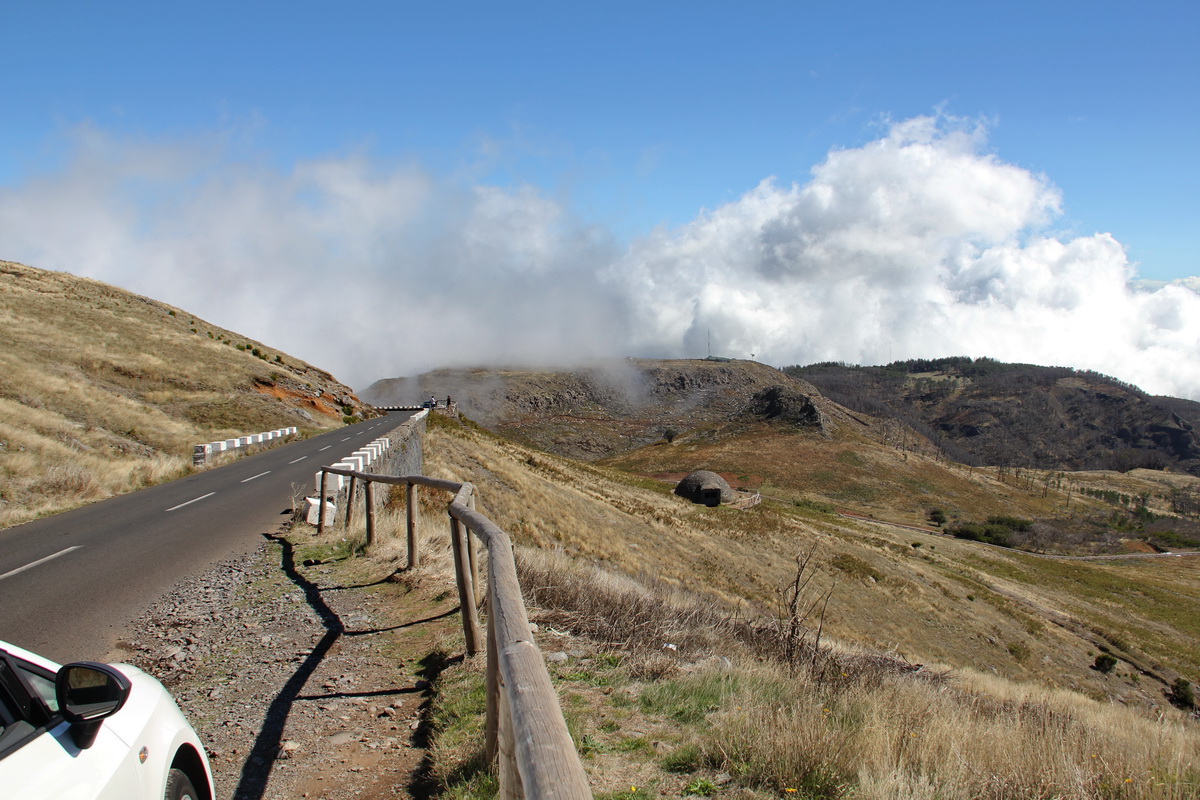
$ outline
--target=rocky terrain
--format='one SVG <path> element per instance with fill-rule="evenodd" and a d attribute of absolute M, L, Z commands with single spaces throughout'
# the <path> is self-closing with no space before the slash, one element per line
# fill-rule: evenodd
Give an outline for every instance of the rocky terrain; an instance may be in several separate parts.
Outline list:
<path fill-rule="evenodd" d="M 787 375 L 771 367 L 751 361 L 626 359 L 598 362 L 573 370 L 468 369 L 435 371 L 413 378 L 379 380 L 361 392 L 363 399 L 376 405 L 407 404 L 431 396 L 452 396 L 464 414 L 488 428 L 547 451 L 591 461 L 662 440 L 668 430 L 684 431 L 724 424 L 741 415 L 760 393 L 774 386 L 784 386 L 790 396 L 812 396 L 820 404 L 819 392 L 810 384 Z M 798 409 L 804 403 L 793 400 Z"/>

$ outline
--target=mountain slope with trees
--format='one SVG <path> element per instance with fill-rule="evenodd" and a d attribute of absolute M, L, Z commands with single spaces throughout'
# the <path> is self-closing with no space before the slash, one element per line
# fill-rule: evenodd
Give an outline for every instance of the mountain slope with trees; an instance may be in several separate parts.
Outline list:
<path fill-rule="evenodd" d="M 851 410 L 901 420 L 942 448 L 952 458 L 966 464 L 1077 470 L 1175 469 L 1200 476 L 1200 403 L 1174 398 L 1152 396 L 1133 386 L 1097 373 L 1066 368 L 1004 363 L 985 358 L 956 357 L 930 360 L 918 359 L 868 367 L 829 363 L 784 368 L 787 373 L 815 384 L 826 397 Z"/>

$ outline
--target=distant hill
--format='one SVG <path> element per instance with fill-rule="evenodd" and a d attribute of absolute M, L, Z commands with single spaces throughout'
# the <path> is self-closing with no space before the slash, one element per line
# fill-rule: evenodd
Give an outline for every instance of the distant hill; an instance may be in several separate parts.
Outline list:
<path fill-rule="evenodd" d="M 790 375 L 811 382 L 829 399 L 854 411 L 898 419 L 921 433 L 961 463 L 1077 470 L 1175 469 L 1200 475 L 1200 403 L 1174 398 L 1151 396 L 1135 387 L 1097 373 L 1066 368 L 1004 363 L 985 358 L 956 357 L 931 360 L 909 360 L 872 368 L 829 363 L 784 369 Z"/>
<path fill-rule="evenodd" d="M 0 260 L 0 527 L 181 474 L 190 467 L 193 444 L 291 426 L 316 430 L 342 424 L 343 414 L 370 413 L 353 392 L 326 372 L 257 341 L 209 323 L 184 310 L 89 279 Z"/>
<path fill-rule="evenodd" d="M 586 367 L 568 370 L 472 369 L 440 370 L 413 377 L 380 380 L 360 392 L 364 400 L 379 405 L 414 403 L 433 395 L 442 400 L 451 395 L 465 414 L 485 426 L 542 449 L 585 460 L 595 460 L 661 440 L 669 429 L 680 432 L 726 423 L 744 410 L 758 394 L 773 386 L 785 385 L 793 392 L 821 399 L 816 387 L 768 366 L 751 361 L 626 359 L 595 362 Z"/>

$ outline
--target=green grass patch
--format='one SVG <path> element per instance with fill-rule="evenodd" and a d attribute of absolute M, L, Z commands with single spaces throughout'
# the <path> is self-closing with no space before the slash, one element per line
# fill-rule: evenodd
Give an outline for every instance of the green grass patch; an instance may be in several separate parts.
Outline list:
<path fill-rule="evenodd" d="M 643 711 L 666 717 L 684 725 L 699 725 L 709 713 L 718 710 L 729 695 L 737 689 L 739 678 L 735 675 L 713 672 L 693 675 L 678 679 L 650 685 L 641 693 L 640 702 Z"/>

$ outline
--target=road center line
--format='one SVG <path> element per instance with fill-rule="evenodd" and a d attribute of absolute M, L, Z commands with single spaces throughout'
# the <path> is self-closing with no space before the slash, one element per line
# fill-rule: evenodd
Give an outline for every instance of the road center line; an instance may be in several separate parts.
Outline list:
<path fill-rule="evenodd" d="M 321 452 L 325 450 L 331 449 L 332 445 L 327 445 L 327 446 L 320 448 L 321 449 L 317 452 Z"/>
<path fill-rule="evenodd" d="M 83 546 L 72 546 L 51 555 L 39 559 L 0 575 L 0 580 L 2 580 L 20 573 L 56 558 L 78 549 Z"/>
<path fill-rule="evenodd" d="M 343 442 L 347 441 L 352 437 L 346 437 L 341 440 Z"/>
<path fill-rule="evenodd" d="M 245 483 L 268 474 L 272 471 L 266 471 L 256 475 L 240 481 L 241 483 Z"/>
<path fill-rule="evenodd" d="M 301 457 L 292 461 L 288 462 L 290 464 L 294 464 L 307 458 L 307 456 L 301 456 Z"/>
<path fill-rule="evenodd" d="M 217 492 L 209 492 L 209 493 L 172 507 L 165 510 L 168 512 L 172 511 L 202 500 L 215 494 Z"/>

